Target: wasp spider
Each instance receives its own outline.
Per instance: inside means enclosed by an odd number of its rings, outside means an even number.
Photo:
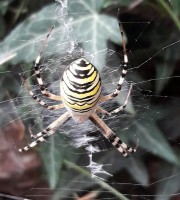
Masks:
[[[119,21],[119,26],[121,35],[124,54],[123,67],[122,73],[120,77],[118,85],[115,91],[108,95],[104,96],[101,95],[101,79],[98,71],[89,61],[84,58],[80,58],[71,63],[68,68],[64,71],[62,76],[60,80],[60,90],[61,96],[53,94],[45,88],[43,81],[41,77],[39,69],[41,57],[44,48],[53,28],[53,26],[47,35],[39,55],[38,56],[35,61],[34,68],[37,78],[38,83],[42,94],[48,98],[57,101],[61,101],[62,103],[55,105],[51,106],[47,104],[42,100],[35,95],[31,90],[27,82],[23,79],[25,85],[33,99],[47,109],[52,110],[56,110],[64,107],[68,110],[52,123],[45,129],[35,135],[32,135],[33,141],[22,149],[19,149],[20,152],[26,151],[40,143],[44,141],[50,136],[55,133],[56,130],[71,118],[72,118],[78,123],[82,123],[88,119],[92,121],[101,131],[101,132],[108,141],[119,150],[124,157],[127,157],[129,153],[135,152],[137,150],[130,147],[126,144],[122,142],[110,128],[100,119],[96,113],[98,112],[103,114],[109,116],[114,113],[121,111],[126,107],[128,100],[131,91],[132,85],[131,85],[127,96],[124,104],[110,113],[103,109],[98,104],[112,99],[120,93],[123,82],[127,72],[128,63],[128,59],[123,33],[122,26]]]

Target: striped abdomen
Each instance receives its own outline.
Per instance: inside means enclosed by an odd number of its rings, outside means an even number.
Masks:
[[[97,103],[99,99],[101,91],[101,83],[100,76],[96,68],[84,58],[80,58],[72,63],[70,65],[64,72],[62,76],[60,84],[61,96],[63,102],[68,110],[72,113],[72,117],[78,122],[82,122],[82,119],[79,120],[78,117],[81,116],[80,118],[84,118],[84,119],[89,116],[89,114]]]

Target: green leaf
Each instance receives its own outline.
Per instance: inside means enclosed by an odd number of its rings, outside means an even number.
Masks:
[[[172,140],[176,140],[179,136],[180,130],[180,113],[179,115],[180,111],[179,102],[177,98],[177,104],[174,103],[174,104],[169,107],[168,107],[166,115],[164,115],[162,119],[159,122],[159,124],[163,131],[166,135],[168,139]]]
[[[171,0],[170,3],[173,8],[173,10],[177,16],[180,16],[180,1],[178,0]]]
[[[51,188],[54,189],[56,188],[58,183],[59,183],[62,173],[62,166],[64,158],[68,158],[70,156],[72,157],[71,147],[68,148],[68,153],[66,148],[63,148],[63,145],[65,141],[64,138],[63,134],[61,134],[57,132],[55,135],[50,137],[48,141],[48,144],[41,145],[41,150],[40,148],[41,156],[42,156],[48,180]],[[73,156],[73,159],[75,159],[75,156]]]
[[[1,38],[4,34],[5,30],[5,25],[4,20],[2,15],[0,13],[0,23],[1,27],[0,32],[0,36]]]
[[[148,172],[145,165],[140,159],[136,158],[132,159],[128,159],[127,165],[125,165],[125,167],[129,172],[134,179],[139,183],[145,186],[149,185],[148,184],[149,179]]]
[[[105,0],[104,7],[106,8],[112,6],[127,6],[131,4],[132,2],[133,4],[132,0],[125,0],[127,1],[121,0],[112,0],[114,1]]]
[[[71,170],[67,170],[67,169],[61,172],[63,172],[62,174],[60,183],[59,183],[57,188],[54,192],[52,200],[59,200],[61,196],[61,198],[70,196],[77,191],[77,192],[86,188],[92,187],[94,185],[94,181],[90,181],[89,178],[85,177],[82,173],[77,173],[76,171],[69,169]],[[73,187],[73,192],[72,190]],[[72,178],[73,176],[73,180]]]
[[[107,190],[117,197],[117,199],[124,200],[128,200],[128,198],[127,198],[122,194],[107,183],[100,179],[101,178],[95,177],[93,179],[94,183],[95,182],[100,186],[105,189]],[[64,160],[65,165],[69,168],[71,168],[76,171],[82,174],[87,177],[91,178],[91,174],[87,171],[80,167],[75,164],[72,163],[67,160]]]
[[[165,64],[160,64],[154,69],[156,69],[156,73],[157,81],[155,82],[156,86],[155,85],[156,92],[155,90],[156,94],[160,94],[169,81],[170,81],[168,77],[170,77],[172,75],[173,71],[173,67],[168,64],[169,63],[163,63]]]
[[[139,146],[161,157],[166,160],[175,164],[178,165],[180,164],[176,154],[175,153],[172,148],[169,144],[165,136],[164,136],[159,128],[156,123],[159,120],[166,114],[167,114],[166,110],[165,110],[160,107],[152,106],[150,110],[146,112],[140,113],[136,113],[134,120],[130,123],[134,125],[126,129],[126,134],[122,134],[121,137],[123,141],[130,141],[128,140],[134,141],[135,145],[137,143],[137,139],[139,141],[138,146]],[[140,151],[143,152],[143,150]],[[137,151],[138,153],[138,148]]]
[[[13,0],[1,0],[0,5],[0,12],[3,16],[5,14],[7,10],[9,5]]]
[[[110,172],[111,173],[115,174],[117,172],[123,169],[123,168],[127,170],[136,181],[142,185],[147,186],[149,181],[148,171],[147,170],[145,165],[142,160],[141,160],[136,157],[137,158],[132,158],[124,159],[120,153],[115,151],[117,150],[115,149],[113,149],[110,153],[106,153],[98,162],[103,163],[111,163],[111,164],[113,167]]]
[[[97,68],[101,71],[105,63],[105,59],[107,50],[107,39],[110,39],[114,42],[120,44],[121,40],[118,24],[116,18],[105,15],[99,13],[103,5],[103,1],[90,0],[90,1],[73,0],[69,1],[68,10],[70,19],[68,20],[66,15],[66,11],[60,9],[58,10],[56,5],[54,4],[46,7],[31,16],[13,30],[0,45],[1,49],[0,57],[3,58],[10,54],[18,54],[15,58],[10,61],[16,63],[22,61],[30,62],[34,60],[37,56],[41,47],[41,44],[36,51],[35,44],[40,41],[44,39],[48,29],[53,24],[55,24],[55,29],[52,34],[49,40],[47,46],[46,51],[51,55],[55,53],[61,53],[67,51],[73,50],[72,42],[76,41],[82,43],[84,51],[86,56],[89,56],[90,61],[97,66]],[[73,28],[73,33],[70,29],[71,25]]]
[[[2,101],[9,92],[9,94],[14,93],[12,94],[17,93],[19,92],[19,86],[20,86],[18,81],[17,80],[17,76],[13,75],[15,74],[10,74],[9,71],[5,71],[3,74],[3,77],[1,74],[0,81],[1,88],[0,97],[0,101]],[[12,81],[9,81],[10,80]]]
[[[163,63],[156,66],[158,67],[154,68],[156,69],[156,80],[157,78],[156,85],[156,93],[158,94],[163,90],[166,85],[170,80],[169,78],[172,74],[176,65],[175,65],[179,57],[179,53],[178,53],[180,49],[176,45],[169,48],[168,48],[163,56]]]
[[[160,177],[163,178],[159,180],[157,184],[158,184],[157,189],[156,196],[155,200],[168,200],[172,198],[172,196],[177,196],[174,194],[178,193],[180,184],[180,167],[176,166],[172,166],[172,165],[165,163],[160,164],[163,165],[163,168],[161,168]]]
[[[39,47],[36,51],[35,47],[35,43],[41,40],[42,40],[46,39],[44,37],[47,32],[48,28],[53,24],[57,25],[58,23],[55,19],[55,5],[51,5],[51,6],[46,7],[37,13],[32,15],[27,19],[16,27],[5,39],[0,45],[1,49],[0,56],[1,59],[7,57],[7,55],[12,54],[10,55],[15,55],[17,56],[10,60],[13,63],[17,63],[21,61],[30,62],[34,60],[37,56],[39,52]],[[49,47],[55,45],[55,41],[53,43],[51,39],[48,41]],[[57,36],[59,34],[55,34],[56,36],[55,40],[59,43],[59,40]],[[56,28],[55,33],[57,30]]]
[[[151,121],[147,121],[149,122],[142,122],[141,124],[137,123],[136,124],[136,131],[137,137],[139,140],[139,146],[140,146],[157,155],[165,159],[166,160],[175,164],[179,164],[179,161],[176,155],[168,143],[166,139],[162,134],[158,127],[157,128],[156,124]]]
[[[178,11],[174,12],[173,8],[172,10],[169,5],[166,1],[162,0],[158,0],[157,2],[161,7],[162,8],[166,11],[164,12],[167,12],[171,18],[174,22],[174,23],[177,27],[180,31],[180,22],[177,15],[176,16],[177,12]],[[178,5],[177,3],[176,5]]]
[[[100,11],[103,7],[103,0],[98,1],[94,0],[84,1],[80,0],[76,1],[77,0],[71,0],[73,1],[69,1],[69,5],[68,7],[69,13],[74,13],[72,14],[71,14],[73,21],[72,19],[72,24],[76,38],[79,42],[83,41],[83,46],[85,51],[93,55],[92,63],[101,71],[105,63],[105,58],[107,51],[107,39],[109,39],[114,42],[118,44],[121,44],[121,39],[118,24],[117,19],[113,17],[99,13]],[[100,53],[102,52],[103,54]]]
[[[62,149],[58,151],[57,147],[55,147],[55,137],[50,137],[49,140],[48,144],[42,146],[46,147],[46,151],[44,148],[43,151],[42,150],[41,155],[44,161],[44,165],[47,173],[47,178],[49,182],[50,187],[53,189],[55,188],[59,180],[59,173],[61,170],[62,166],[63,156]]]

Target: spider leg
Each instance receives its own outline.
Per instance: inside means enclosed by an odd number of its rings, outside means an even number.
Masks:
[[[122,86],[123,83],[126,75],[127,74],[128,62],[129,64],[127,53],[125,42],[123,28],[121,23],[119,19],[119,11],[118,14],[118,20],[120,32],[121,33],[122,43],[124,55],[123,62],[123,67],[120,78],[118,84],[118,85],[115,91],[108,95],[104,96],[101,97],[99,101],[100,102],[104,102],[112,99],[117,96],[118,96],[119,92],[120,93]]]
[[[38,83],[42,94],[49,98],[49,99],[57,101],[61,101],[61,97],[58,95],[53,94],[46,89],[42,78],[40,72],[39,68],[40,64],[41,56],[42,55],[48,39],[54,27],[53,25],[52,27],[48,33],[47,32],[46,38],[43,43],[42,47],[39,54],[36,59],[34,64],[34,68]]]
[[[111,144],[117,148],[124,157],[128,157],[128,153],[132,153],[136,152],[136,149],[134,149],[130,147],[126,144],[121,141],[119,137],[117,137],[115,133],[98,117],[95,113],[94,113],[90,115],[89,119],[101,130],[103,135]]]
[[[108,112],[101,107],[100,106],[96,106],[95,109],[96,111],[108,117],[109,116],[111,116],[111,113]]]
[[[124,104],[116,109],[110,112],[108,112],[100,107],[101,106],[97,106],[95,109],[99,112],[105,115],[106,116],[110,116],[115,113],[117,113],[124,110],[126,108],[128,101],[129,98],[131,93],[133,84],[131,84],[126,98]]]
[[[66,112],[62,115],[48,126],[47,128],[32,137],[35,137],[36,139],[26,146],[24,148],[20,149],[19,148],[19,152],[22,152],[27,151],[31,148],[46,140],[49,136],[53,135],[57,129],[57,128],[61,126],[70,119],[71,116],[70,116],[69,112]]]
[[[116,113],[117,113],[124,110],[126,108],[128,101],[129,98],[131,93],[133,84],[131,84],[126,98],[124,104],[119,107],[116,109],[110,112],[110,115]]]
[[[30,96],[38,103],[44,107],[49,110],[57,110],[62,108],[65,106],[62,104],[54,105],[50,106],[34,94],[31,89],[26,80],[21,76],[22,81],[25,85],[25,86],[29,92]]]
[[[33,135],[35,134],[33,134],[31,129],[31,125],[30,124],[28,129],[30,134],[31,139],[35,139],[37,137]]]
[[[105,116],[110,116],[115,113],[117,113],[124,110],[126,107],[131,93],[133,84],[131,84],[129,90],[125,101],[123,105],[110,112],[105,111],[109,114],[107,115],[106,113]]]

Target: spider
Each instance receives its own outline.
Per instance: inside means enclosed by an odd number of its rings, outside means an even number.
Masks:
[[[58,128],[68,121],[71,117],[78,123],[82,123],[87,120],[91,120],[94,124],[94,125],[100,129],[103,135],[112,145],[116,147],[123,156],[126,157],[131,153],[136,152],[136,148],[132,148],[123,142],[121,140],[102,120],[96,113],[98,112],[102,114],[110,117],[113,113],[117,113],[121,111],[126,107],[130,93],[132,88],[132,84],[131,84],[125,101],[123,105],[117,108],[113,112],[108,112],[97,104],[108,101],[116,97],[120,93],[127,71],[128,63],[128,59],[124,37],[122,24],[118,21],[121,36],[124,55],[123,58],[123,67],[121,75],[116,90],[108,95],[102,96],[101,93],[101,80],[100,75],[96,67],[83,57],[78,59],[71,63],[65,71],[64,71],[60,80],[60,96],[52,93],[45,87],[39,69],[41,57],[43,53],[44,48],[51,33],[54,27],[53,25],[45,39],[41,50],[34,63],[34,68],[38,83],[42,94],[48,98],[55,101],[61,101],[62,103],[55,105],[49,105],[47,104],[33,93],[26,80],[21,77],[30,95],[37,102],[42,106],[49,110],[57,110],[64,107],[68,110],[57,119],[53,122],[45,129],[35,135],[31,134],[32,142],[23,148],[18,150],[21,152],[27,151],[31,148],[44,141],[50,136],[54,134]]]

